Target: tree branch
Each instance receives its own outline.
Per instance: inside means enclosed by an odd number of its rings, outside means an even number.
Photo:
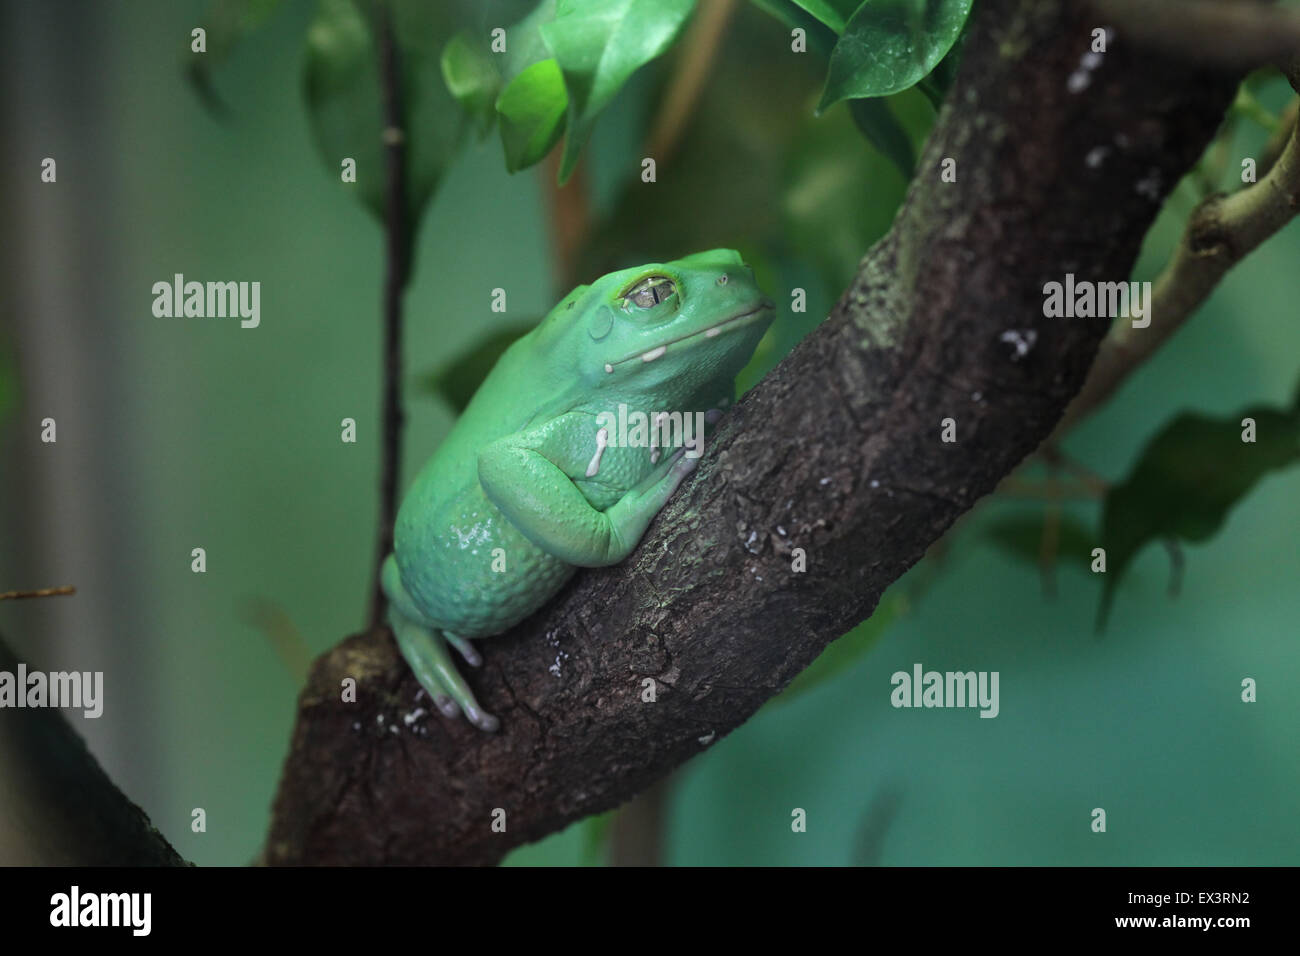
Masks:
[[[143,813],[115,787],[62,714],[50,708],[7,709],[0,723],[0,779],[7,789],[4,815],[0,817],[0,858],[6,866],[173,866],[185,863]],[[0,670],[16,674],[19,661],[0,639]]]
[[[687,125],[713,65],[719,45],[736,8],[737,0],[703,0],[682,41],[664,97],[647,138],[643,155],[653,157],[661,168],[667,166]]]
[[[379,568],[392,550],[402,431],[404,417],[401,401],[402,344],[402,301],[410,273],[411,226],[407,212],[406,183],[406,149],[398,53],[389,11],[383,2],[376,5],[376,39],[379,50],[380,85],[383,95],[384,138],[386,161],[385,177],[386,273],[383,295],[383,380],[382,441],[379,528],[369,620],[372,629],[380,626],[384,618],[386,599],[380,584]]]
[[[1234,68],[1259,66],[1291,56],[1300,48],[1300,13],[1293,9],[1272,7],[1272,0],[1093,0],[1096,10],[1124,36],[1151,48],[1199,62]]]
[[[18,600],[58,596],[71,596],[77,592],[74,586],[60,586],[31,590],[16,590],[0,593],[0,600]]]
[[[1300,214],[1300,126],[1293,125],[1282,151],[1258,182],[1228,196],[1216,195],[1205,200],[1193,212],[1174,256],[1153,284],[1149,326],[1135,329],[1130,321],[1119,320],[1103,342],[1084,387],[1056,428],[1055,439],[1106,402],[1127,377],[1153,354],[1198,310],[1226,275],[1238,263]],[[1288,71],[1292,84],[1300,92],[1300,68]]]
[[[827,320],[727,416],[700,467],[651,527],[638,551],[622,566],[583,573],[548,607],[485,647],[486,665],[470,677],[483,702],[504,720],[494,737],[433,715],[385,632],[355,635],[318,660],[303,695],[266,850],[272,863],[488,863],[583,816],[616,806],[742,723],[835,639],[869,616],[883,590],[1046,437],[1081,386],[1108,321],[1043,317],[1043,285],[1072,271],[1079,280],[1124,281],[1165,191],[1192,165],[1217,127],[1237,82],[1153,57],[1117,38],[1084,89],[1068,81],[1089,49],[1095,20],[1082,5],[1062,0],[987,0],[978,7],[962,68],[892,232],[863,259],[858,274]],[[1007,329],[1036,332],[1032,349],[1012,355],[1001,336]],[[341,680],[357,680],[358,703],[341,702]],[[944,418],[956,420],[957,443],[939,441]],[[944,158],[956,160],[958,183],[940,181]],[[805,549],[807,572],[792,572],[791,549]],[[1085,160],[1101,144],[1111,152],[1101,165]],[[505,810],[506,832],[492,828],[496,809]]]

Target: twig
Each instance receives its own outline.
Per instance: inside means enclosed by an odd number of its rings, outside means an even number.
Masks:
[[[1300,48],[1300,12],[1293,9],[1277,8],[1261,2],[1223,2],[1219,0],[1092,0],[1093,8],[1116,28],[1121,38],[1133,39],[1148,47],[1203,64],[1229,68],[1240,68],[1265,64],[1289,57]]]
[[[1059,499],[1074,500],[1078,499],[1095,500],[1103,495],[1094,487],[1083,483],[1073,484],[1056,479],[1046,482],[1034,482],[1013,475],[1003,480],[996,489],[996,495],[1005,498],[1038,500],[1051,502]]]
[[[609,845],[609,865],[618,867],[635,866],[659,866],[663,864],[664,845],[664,827],[667,815],[667,806],[676,776],[671,774],[654,782],[617,813],[611,826]]]
[[[372,629],[380,627],[387,602],[380,584],[380,567],[392,549],[400,461],[401,435],[404,418],[400,393],[402,362],[402,301],[410,270],[410,228],[406,207],[406,159],[398,55],[390,17],[386,6],[380,3],[377,7],[377,38],[383,103],[386,187],[385,215],[386,229],[386,275],[383,293],[383,393],[379,532],[369,621]]]
[[[706,81],[726,27],[736,7],[736,0],[707,0],[702,4],[684,39],[672,78],[646,142],[646,155],[653,157],[660,166],[664,165],[674,152]]]
[[[556,271],[561,294],[567,293],[577,280],[575,273],[580,251],[588,236],[591,224],[591,215],[588,180],[586,174],[586,159],[580,159],[567,183],[562,187],[557,184],[562,152],[559,148],[552,150],[546,161],[539,169],[550,212],[549,218]]]
[[[1088,493],[1095,497],[1105,496],[1111,484],[1102,476],[1081,462],[1064,453],[1059,446],[1045,445],[1040,451],[1041,456],[1050,465],[1071,473],[1082,482]]]
[[[77,592],[74,586],[64,586],[32,590],[17,590],[0,593],[0,600],[13,600],[72,595]]]
[[[1278,117],[1264,107],[1249,89],[1247,84],[1243,83],[1239,90],[1231,112],[1248,119],[1260,126],[1271,134],[1278,132],[1280,122]]]
[[[258,596],[249,600],[246,604],[243,615],[250,625],[262,632],[285,667],[299,686],[304,683],[311,666],[312,652],[305,639],[288,614],[280,605],[268,598]]]
[[[1056,492],[1048,501],[1045,507],[1044,522],[1040,542],[1039,565],[1044,594],[1048,597],[1055,597],[1056,593],[1055,567],[1060,544],[1060,535],[1062,512],[1060,485],[1054,474],[1049,481],[1049,487]]]
[[[1262,152],[1259,163],[1259,170],[1266,171],[1271,169],[1275,164],[1289,141],[1294,128],[1300,115],[1300,96],[1291,100],[1280,116],[1278,125]]]
[[[1137,328],[1121,320],[1104,340],[1085,385],[1055,429],[1052,442],[1105,402],[1131,373],[1161,347],[1204,302],[1230,269],[1300,213],[1300,127],[1293,127],[1285,148],[1260,181],[1231,195],[1210,197],[1193,212],[1179,247],[1153,286],[1149,327]],[[1300,69],[1287,71],[1293,86],[1300,88]]]

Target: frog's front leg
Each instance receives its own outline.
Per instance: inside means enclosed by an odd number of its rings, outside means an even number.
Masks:
[[[605,511],[596,510],[564,471],[519,436],[509,436],[491,444],[478,455],[479,482],[488,498],[531,543],[561,560],[574,566],[595,567],[619,563],[633,551],[649,524],[684,479],[694,470],[699,459],[685,458],[681,449],[658,465],[654,471]]]

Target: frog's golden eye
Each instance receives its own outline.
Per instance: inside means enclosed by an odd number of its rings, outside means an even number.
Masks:
[[[646,309],[663,302],[676,294],[676,287],[674,281],[664,276],[650,276],[638,282],[623,294],[625,308],[634,305],[639,308]]]

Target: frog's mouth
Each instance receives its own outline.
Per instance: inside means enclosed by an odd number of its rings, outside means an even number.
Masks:
[[[771,301],[765,299],[754,308],[723,320],[711,326],[678,337],[662,343],[650,349],[605,365],[605,373],[611,373],[617,368],[631,362],[649,363],[665,355],[670,346],[700,338],[714,338],[726,332],[752,324],[760,314],[775,308]]]

